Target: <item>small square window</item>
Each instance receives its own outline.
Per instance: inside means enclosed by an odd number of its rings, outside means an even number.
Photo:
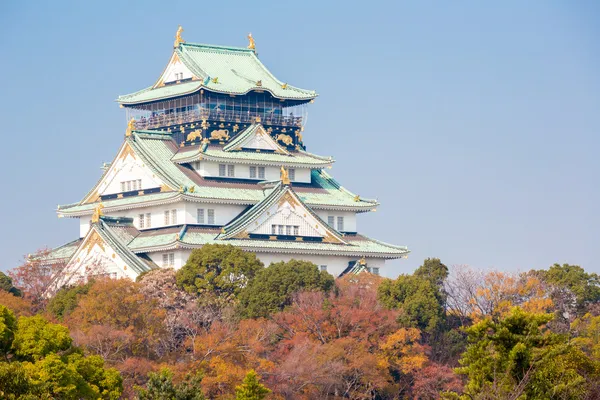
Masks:
[[[258,178],[261,179],[265,179],[265,167],[258,167]]]
[[[373,267],[372,269],[371,267],[371,271],[374,275],[378,275],[380,274],[380,270],[379,267]]]
[[[334,227],[335,217],[333,216],[328,216],[328,225],[332,227]]]
[[[323,272],[327,272],[327,265],[320,265],[320,271]]]
[[[227,176],[230,177],[234,177],[235,175],[235,166],[233,165],[227,165]]]
[[[213,209],[209,209],[207,210],[208,218],[208,224],[210,225],[214,225],[215,223],[215,210]]]
[[[205,222],[204,209],[197,209],[197,223],[200,224],[204,224]]]
[[[228,167],[224,164],[219,164],[219,176],[221,177],[225,177],[226,175],[226,167]]]
[[[288,172],[288,174],[290,181],[295,181],[295,169],[289,169]]]
[[[249,169],[249,177],[253,179],[255,179],[257,176],[257,168],[254,166],[250,166]]]
[[[337,219],[337,230],[339,231],[343,231],[344,229],[344,217],[338,216]]]

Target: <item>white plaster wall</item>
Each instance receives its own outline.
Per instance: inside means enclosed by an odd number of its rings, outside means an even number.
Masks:
[[[334,216],[335,218],[334,229],[338,229],[337,222],[337,217],[340,216],[344,217],[344,227],[343,231],[350,232],[357,232],[356,213],[352,212],[339,211],[321,210],[314,210],[319,217],[326,223],[328,222],[328,216]]]
[[[235,165],[235,178],[242,179],[250,179],[250,165],[246,164],[236,164],[231,162],[227,163],[218,163],[210,161],[201,161],[199,167],[198,171],[201,176],[210,177],[219,177],[219,164],[231,164]],[[292,182],[310,183],[311,179],[310,168],[295,168],[295,178]],[[265,180],[280,180],[280,167],[265,166]]]
[[[167,83],[179,80],[191,78],[193,77],[192,73],[185,66],[181,61],[177,60],[170,64],[165,71],[163,81]],[[183,77],[177,79],[178,73],[183,73]]]
[[[85,216],[80,218],[79,217],[80,229],[80,238],[84,237],[88,232],[90,227],[91,221],[91,216]]]
[[[148,253],[148,255],[152,260],[155,263],[161,268],[163,268],[163,254],[174,253],[174,264],[173,268],[177,270],[181,268],[185,264],[191,253],[191,250],[176,249],[174,250],[159,252]]]
[[[246,207],[239,205],[232,205],[209,203],[201,203],[181,201],[179,202],[160,206],[146,207],[109,213],[105,214],[114,217],[124,217],[133,218],[134,225],[139,229],[139,214],[151,213],[151,226],[149,227],[145,224],[143,229],[164,227],[164,214],[165,210],[177,210],[177,223],[168,225],[197,224],[197,208],[211,209],[215,209],[215,225],[225,225],[240,214]],[[86,228],[83,223],[84,219],[89,222],[89,217],[85,217],[81,219],[80,230],[85,230],[86,234],[89,226]],[[205,222],[207,219],[207,213],[205,210]]]

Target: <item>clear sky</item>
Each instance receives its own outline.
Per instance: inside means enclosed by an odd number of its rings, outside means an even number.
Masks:
[[[178,24],[184,27],[183,38],[190,42],[246,46],[248,31],[254,34],[260,59],[282,80],[321,94],[310,108],[304,138],[310,152],[336,157],[332,174],[349,189],[365,197],[377,197],[382,204],[376,212],[359,216],[359,230],[378,239],[407,246],[413,251],[407,260],[393,261],[389,275],[412,271],[427,257],[440,257],[445,264],[509,270],[543,268],[555,262],[569,262],[599,273],[600,218],[600,1],[567,1],[437,2],[217,1],[36,2],[0,1],[0,63],[1,173],[2,183],[0,237],[3,256],[1,269],[13,268],[26,254],[44,246],[57,246],[78,236],[78,220],[56,219],[56,205],[79,201],[100,176],[102,163],[111,161],[124,138],[125,113],[113,99],[153,84],[168,61]]]

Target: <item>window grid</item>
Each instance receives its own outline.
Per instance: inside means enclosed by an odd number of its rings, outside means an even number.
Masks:
[[[257,167],[253,166],[250,166],[249,169],[249,177],[252,178],[256,178],[257,176]]]
[[[290,180],[291,181],[295,181],[295,169],[288,169],[288,176]]]
[[[337,219],[337,230],[339,231],[343,231],[344,229],[344,217],[340,216],[338,216]]]
[[[265,179],[265,167],[258,167],[258,178],[261,179]]]
[[[334,227],[335,217],[333,216],[328,216],[328,224],[330,227]]]
[[[143,229],[144,227],[144,223],[145,215],[143,214],[139,214],[139,224],[138,224],[140,229]]]
[[[171,211],[171,222],[173,225],[177,224],[177,210],[175,209]]]
[[[197,209],[197,223],[200,224],[204,224],[205,222],[204,209]]]
[[[151,228],[152,224],[151,226],[151,213],[146,213],[146,222],[145,224],[146,228]]]
[[[214,225],[215,223],[215,210],[213,209],[209,209],[207,210],[208,218],[208,224],[210,225]]]
[[[227,165],[227,176],[230,177],[234,177],[235,175],[235,166],[233,165]]]
[[[226,175],[226,165],[224,164],[219,164],[219,176],[221,177],[225,177]]]
[[[327,265],[320,265],[320,271],[323,272],[327,272]]]
[[[165,210],[164,213],[164,225],[169,225],[170,221],[170,212],[169,210]]]

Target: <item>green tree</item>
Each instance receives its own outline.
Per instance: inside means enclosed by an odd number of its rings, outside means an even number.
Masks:
[[[241,315],[246,318],[267,317],[271,314],[282,310],[291,304],[293,294],[300,291],[318,291],[329,292],[334,286],[334,278],[326,272],[318,270],[317,266],[311,262],[294,260],[287,262],[280,262],[274,263],[258,272],[253,280],[240,293],[239,298]]]
[[[551,296],[560,314],[570,314],[571,317],[584,315],[589,304],[600,302],[600,276],[594,273],[588,273],[580,266],[565,264],[561,265],[555,264],[547,270],[534,271],[541,279],[552,287]]]
[[[378,289],[378,299],[382,304],[391,309],[396,309],[400,310],[400,315],[398,320],[404,327],[416,327],[431,334],[443,326],[444,319],[443,298],[438,288],[430,280],[414,275],[401,275],[395,280],[386,279],[382,282]]]
[[[235,400],[260,400],[265,398],[272,391],[260,383],[260,378],[254,370],[250,370],[245,377],[242,384],[236,387],[236,395]]]
[[[21,291],[17,288],[13,286],[11,278],[2,272],[0,270],[0,290],[3,290],[12,294],[18,297],[22,295]]]
[[[568,341],[568,337],[550,332],[546,325],[552,318],[552,314],[538,314],[528,313],[516,307],[504,318],[497,322],[487,318],[467,329],[469,344],[460,361],[462,367],[457,368],[457,372],[467,376],[468,380],[463,397],[448,394],[447,398],[476,399],[583,399],[587,390],[586,380],[582,374],[597,376],[597,365],[579,349]]]
[[[12,311],[6,307],[0,304],[0,350],[4,358],[6,359],[10,349],[11,349],[17,325],[17,321]]]
[[[0,305],[0,313],[4,328],[0,328],[4,350],[10,344],[10,348],[5,356],[6,362],[0,362],[0,398],[25,400],[58,398],[63,399],[118,399],[122,392],[122,378],[117,370],[104,368],[104,360],[98,356],[85,357],[79,348],[73,347],[68,329],[60,325],[52,324],[40,316],[28,317],[21,317],[15,322],[11,311]],[[10,330],[13,335],[4,336]]]
[[[137,397],[140,400],[204,400],[204,396],[200,384],[202,379],[201,375],[189,375],[186,380],[178,384],[173,384],[173,373],[167,368],[163,368],[157,373],[149,373],[149,379],[146,385],[146,388],[136,387]]]
[[[238,248],[231,245],[210,244],[198,249],[193,250],[185,265],[178,271],[176,277],[177,285],[192,294],[213,296],[223,301],[230,301],[252,280],[257,272],[264,266],[254,253],[245,252]]]
[[[440,288],[442,287],[449,274],[448,267],[442,263],[440,259],[436,258],[427,258],[420,267],[415,270],[414,275],[421,278],[429,280],[431,283]]]
[[[87,294],[95,282],[91,280],[83,285],[68,286],[60,289],[49,302],[47,306],[47,311],[55,317],[61,320],[68,315],[77,307],[79,295]]]

